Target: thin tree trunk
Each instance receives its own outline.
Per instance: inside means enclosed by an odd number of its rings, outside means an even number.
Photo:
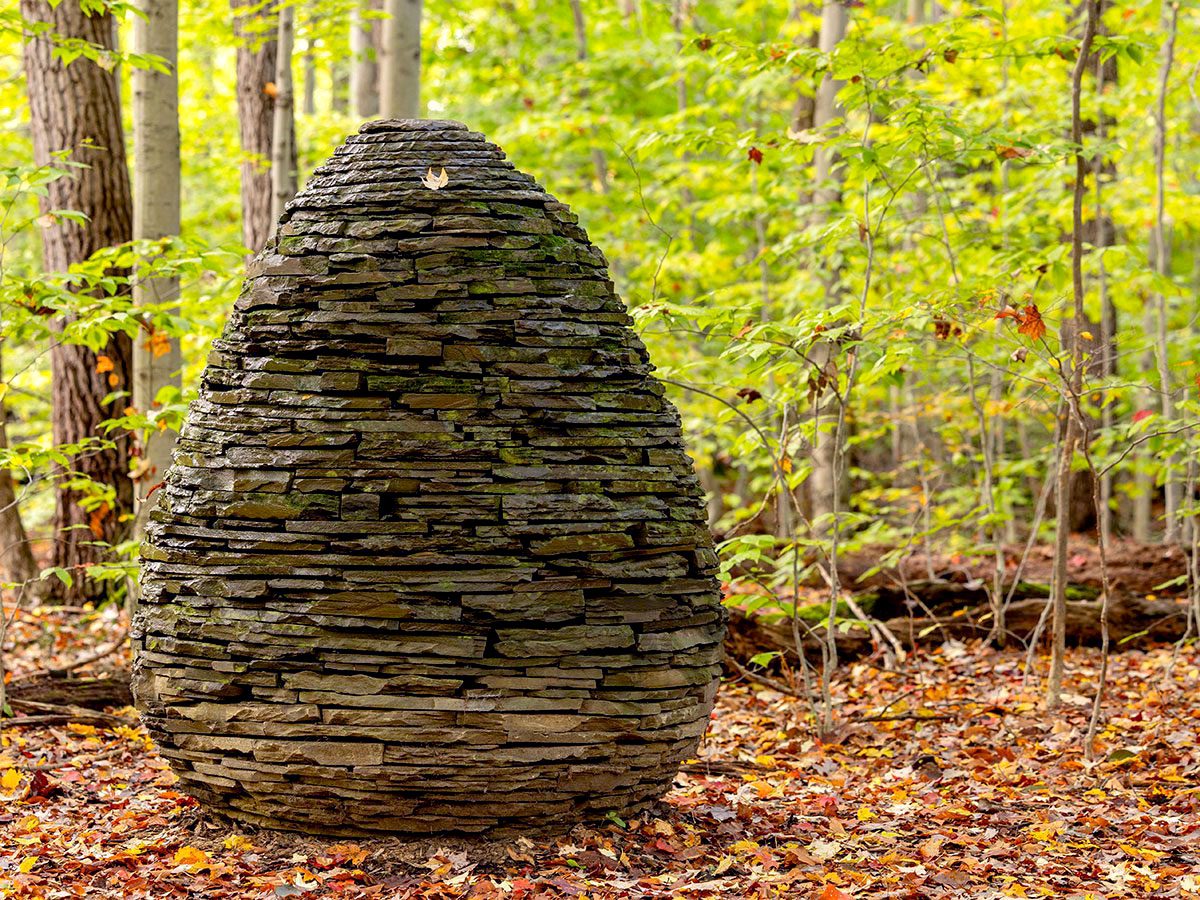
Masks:
[[[26,41],[24,53],[35,161],[40,167],[53,164],[53,152],[66,151],[85,167],[50,184],[39,205],[48,217],[53,209],[73,209],[88,216],[84,225],[59,218],[42,231],[42,257],[45,270],[60,273],[101,249],[131,240],[132,208],[117,79],[114,72],[82,57],[68,66],[55,57],[52,35],[43,33]],[[85,495],[61,483],[57,496],[52,564],[73,572],[74,586],[56,585],[55,594],[70,603],[101,599],[108,588],[85,577],[84,567],[107,556],[100,543],[113,543],[124,537],[123,516],[131,511],[132,499],[127,438],[121,436],[113,448],[84,453],[73,459],[72,471],[112,490],[111,500],[85,510]],[[51,349],[52,397],[52,439],[55,445],[81,442],[98,436],[101,422],[121,412],[102,401],[113,390],[129,390],[132,343],[128,336],[117,335],[100,355],[85,347],[54,343]],[[46,23],[55,36],[80,39],[104,48],[113,48],[114,26],[112,15],[85,15],[78,3],[62,2],[52,7],[46,0],[21,0],[20,11],[25,21]],[[56,473],[61,480],[67,473],[60,469]],[[109,362],[98,366],[100,356]]]
[[[146,18],[134,17],[134,52],[161,56],[169,71],[164,73],[146,67],[133,70],[134,191],[133,230],[135,239],[156,240],[180,234],[180,143],[177,65],[178,0],[145,0],[141,8]],[[181,353],[178,339],[164,335],[140,335],[133,348],[133,406],[144,413],[154,408],[156,395],[164,386],[180,384]],[[144,464],[139,479],[144,486],[161,482],[170,464],[176,433],[172,430],[150,429],[142,451]],[[135,304],[175,310],[179,296],[179,278],[136,278],[132,294]]]
[[[349,112],[350,90],[350,69],[343,58],[339,56],[331,61],[330,78],[331,83],[330,104],[331,112],[340,115],[344,115]]]
[[[351,47],[350,92],[356,116],[363,118],[371,118],[378,115],[380,110],[379,59],[381,28],[377,19],[367,17],[364,13],[376,10],[376,4],[370,0],[362,0],[351,11],[350,41]]]
[[[1073,192],[1072,271],[1073,320],[1073,327],[1063,330],[1069,333],[1069,370],[1065,364],[1060,367],[1066,393],[1064,436],[1057,476],[1056,536],[1051,595],[1053,613],[1051,666],[1047,684],[1046,704],[1050,708],[1056,708],[1061,701],[1065,657],[1067,565],[1070,520],[1071,468],[1082,427],[1083,412],[1080,408],[1084,364],[1081,332],[1085,318],[1082,268],[1083,246],[1083,203],[1086,187],[1087,164],[1082,147],[1081,99],[1083,74],[1096,30],[1098,15],[1097,0],[1085,0],[1085,28],[1072,74],[1071,101],[1071,139],[1075,149],[1075,180]]]
[[[582,63],[587,61],[589,57],[586,23],[582,7],[581,0],[570,0],[573,16],[576,40],[576,53],[578,61]],[[607,174],[607,162],[603,150],[593,144],[591,148],[591,154],[596,182],[601,194],[606,194],[610,191]],[[585,89],[581,93],[581,101],[585,103],[590,92]]]
[[[415,119],[421,117],[420,87],[421,75],[421,32],[422,0],[385,0],[380,82],[380,110],[383,118],[406,118]]]
[[[3,565],[6,581],[25,586],[27,591],[35,586],[39,572],[21,516],[11,469],[4,465],[0,470],[0,561]],[[7,409],[0,397],[0,451],[6,451],[9,446],[7,427]],[[0,363],[0,380],[2,380],[2,363]],[[0,351],[4,347],[0,341]]]
[[[815,413],[817,425],[813,439],[812,470],[808,480],[811,519],[817,532],[822,533],[829,531],[828,517],[836,506],[837,495],[841,489],[835,468],[836,457],[835,434],[821,421],[840,419],[836,409],[836,399],[818,398]],[[814,188],[813,196],[818,222],[827,219],[829,205],[837,202],[841,194],[841,186],[833,182],[834,153],[824,144],[817,144],[814,154]],[[839,2],[828,0],[823,7],[819,46],[821,53],[832,53],[845,33],[847,22],[846,8]],[[835,97],[841,84],[826,73],[817,90],[814,108],[814,126],[819,129],[827,125],[842,113]],[[831,364],[837,349],[831,342],[823,341],[814,347],[811,354],[815,363],[823,368]],[[831,304],[835,302],[837,276],[832,274],[826,277],[827,300]]]
[[[1154,263],[1155,272],[1161,280],[1169,277],[1169,237],[1165,224],[1165,194],[1164,185],[1166,130],[1165,104],[1173,62],[1177,31],[1179,4],[1169,0],[1163,4],[1167,35],[1163,48],[1155,113],[1154,159],[1155,163],[1155,217],[1153,233]],[[1156,359],[1163,427],[1170,427],[1175,415],[1168,351],[1168,323],[1169,311],[1166,296],[1161,290],[1155,290],[1153,304],[1156,315]],[[1178,513],[1181,497],[1181,488],[1174,471],[1174,459],[1169,456],[1165,462],[1164,487],[1164,544],[1175,544],[1178,537]]]
[[[272,201],[270,216],[270,232],[273,234],[286,205],[295,195],[298,189],[298,182],[295,163],[292,60],[294,39],[294,7],[285,3],[279,9],[278,20],[275,81],[276,91],[273,108],[271,169]]]
[[[243,242],[253,255],[263,248],[271,232],[272,180],[270,171],[277,48],[274,29],[275,14],[273,6],[258,8],[257,0],[231,0],[237,38],[237,98],[240,140],[242,153],[241,184]]]
[[[304,65],[302,114],[306,116],[315,115],[316,111],[315,97],[316,93],[316,66],[311,39],[304,55]]]

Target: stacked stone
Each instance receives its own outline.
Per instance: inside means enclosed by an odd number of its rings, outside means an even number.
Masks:
[[[187,791],[216,810],[255,824],[329,833],[522,831],[639,809],[664,791],[705,730],[715,692],[724,622],[699,487],[683,445],[678,413],[666,399],[606,272],[605,261],[569,212],[482,136],[455,122],[396,120],[369,123],[339,149],[288,207],[274,241],[253,263],[222,339],[216,343],[147,531],[136,638],[135,692],[146,723]],[[444,167],[448,183],[433,190],[422,179]]]

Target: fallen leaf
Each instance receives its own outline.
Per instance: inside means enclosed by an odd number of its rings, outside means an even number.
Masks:
[[[438,176],[434,174],[431,166],[422,180],[423,185],[430,190],[439,190],[448,184],[448,176],[445,168],[443,166]]]

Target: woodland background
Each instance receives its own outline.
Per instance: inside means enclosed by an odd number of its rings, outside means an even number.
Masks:
[[[827,878],[839,852],[784,852],[731,803],[723,777],[760,785],[746,802],[795,816],[797,791],[862,755],[844,745],[851,722],[891,730],[924,719],[909,743],[868,740],[878,759],[920,781],[985,716],[1018,716],[1017,761],[1045,759],[1073,816],[1050,812],[1020,831],[1052,823],[1049,844],[1080,824],[1079,794],[1121,786],[1135,810],[1151,787],[1188,810],[1191,736],[1159,761],[1115,722],[1193,733],[1200,579],[1196,523],[1200,250],[1200,8],[1190,2],[828,2],[599,0],[364,4],[351,0],[184,2],[173,25],[119,0],[25,1],[0,13],[0,159],[1,542],[7,578],[0,655],[12,701],[0,709],[27,722],[16,734],[67,766],[92,738],[141,767],[147,750],[113,729],[112,713],[62,712],[63,692],[20,688],[70,674],[121,682],[125,602],[136,593],[137,507],[162,479],[171,439],[240,285],[243,262],[266,242],[275,210],[362,120],[381,114],[457,119],[486,134],[576,212],[600,248],[682,416],[724,562],[732,620],[730,677],[700,791],[711,819],[625,824],[601,851],[646,832],[695,878],[779,886],[784,875],[836,891],[870,888],[877,876]],[[1114,832],[1101,840],[1104,890],[1185,892],[1196,861],[1167,846],[1125,852]],[[949,834],[922,830],[891,885],[954,871],[1001,891],[1030,889],[1017,850],[1009,877],[977,865],[935,867]],[[162,853],[192,877],[226,878],[178,834]],[[714,802],[754,834],[717,840]],[[615,892],[613,867],[590,858],[563,871],[592,873]],[[4,788],[38,799],[15,755]],[[883,814],[856,793],[848,815],[864,828]],[[539,848],[526,873],[565,863],[562,849]],[[179,156],[172,129],[170,73],[177,73]],[[687,856],[692,826],[717,850]],[[1175,823],[1138,832],[1179,837],[1192,827]],[[813,816],[840,824],[836,800]],[[818,840],[850,844],[842,824]],[[67,722],[96,733],[38,731]],[[973,739],[999,754],[987,729]],[[446,878],[476,866],[447,862]],[[181,196],[177,223],[165,200]],[[995,790],[1019,788],[1006,772]]]

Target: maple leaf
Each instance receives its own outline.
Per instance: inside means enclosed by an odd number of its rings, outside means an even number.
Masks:
[[[434,174],[431,166],[427,171],[426,175],[422,177],[422,182],[425,187],[431,190],[439,190],[448,184],[448,176],[445,167],[442,167],[438,176]]]
[[[753,162],[757,165],[761,164],[763,160],[763,153],[758,147],[751,147],[749,150],[747,155],[749,160]]]
[[[1018,333],[1025,335],[1036,341],[1041,339],[1046,334],[1046,326],[1036,305],[1030,304],[1025,306],[1019,320]]]
[[[0,786],[7,792],[13,792],[21,782],[21,776],[19,771],[13,767],[4,771],[3,775],[0,775]]]

